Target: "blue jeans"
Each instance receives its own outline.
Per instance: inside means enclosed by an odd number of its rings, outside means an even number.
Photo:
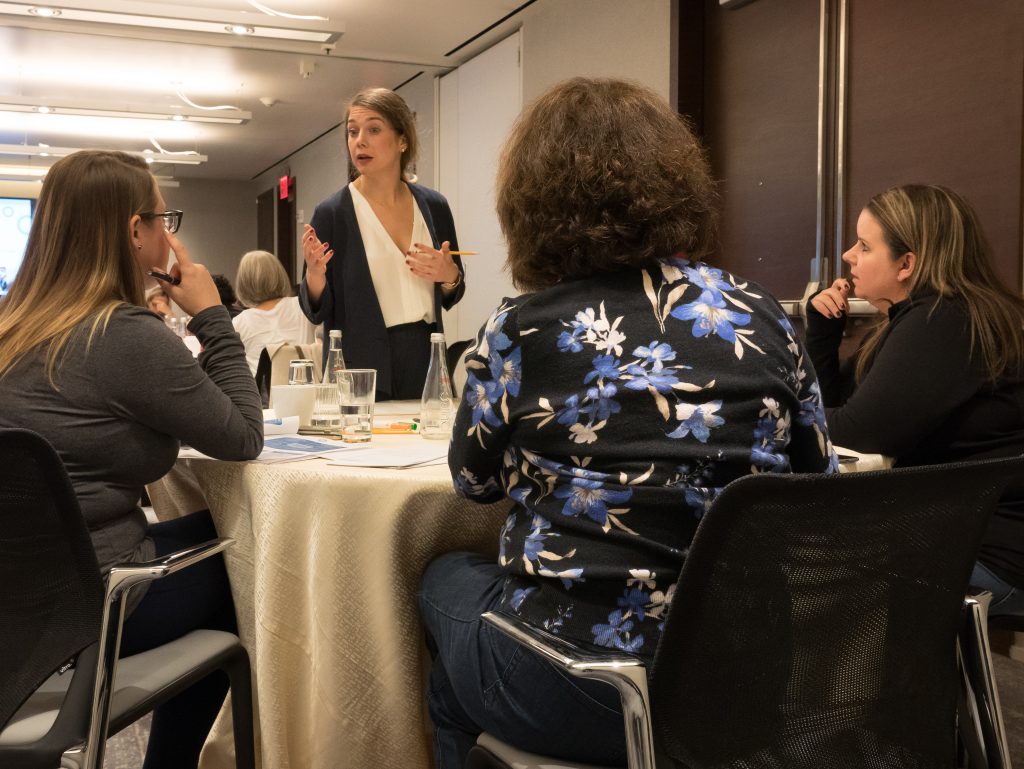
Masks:
[[[480,620],[481,613],[498,608],[505,576],[493,560],[477,554],[461,552],[443,555],[430,564],[424,576],[418,601],[433,661],[428,690],[429,712],[434,725],[434,745],[436,769],[461,769],[478,735],[484,731],[521,749],[557,758],[597,764],[625,764],[624,730],[618,693],[609,684],[573,678]]]
[[[971,586],[987,590],[992,593],[993,598],[989,608],[989,615],[1024,615],[1024,591],[1008,583],[979,562],[976,562],[970,580]]]

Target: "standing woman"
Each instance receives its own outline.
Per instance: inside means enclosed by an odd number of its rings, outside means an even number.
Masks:
[[[429,338],[431,331],[442,330],[442,308],[449,309],[462,298],[465,288],[462,261],[449,252],[458,248],[452,213],[443,195],[405,179],[406,168],[417,154],[417,139],[413,115],[402,98],[384,87],[363,90],[350,101],[345,116],[348,152],[359,177],[318,205],[302,239],[305,275],[300,286],[300,303],[309,320],[316,324],[323,323],[325,339],[334,328],[342,329],[346,361],[351,367],[377,369],[377,399],[419,399],[429,362]]]
[[[120,152],[81,151],[60,159],[49,171],[43,184],[21,269],[0,309],[0,426],[28,428],[44,436],[60,455],[73,485],[103,574],[118,562],[148,560],[217,536],[208,510],[149,527],[139,503],[144,484],[160,479],[173,466],[182,440],[212,458],[243,461],[258,456],[263,444],[261,401],[230,317],[206,268],[194,263],[174,233],[182,221],[182,211],[169,211],[143,159]],[[198,628],[234,630],[235,616],[224,564],[218,555],[130,595],[120,651],[125,657],[161,645]],[[226,677],[209,676],[155,710],[144,769],[196,767],[202,746],[227,691]],[[153,268],[165,269],[172,248],[178,260],[170,271],[181,283],[163,285],[168,297],[192,317],[188,328],[205,347],[197,362],[183,342],[144,306],[144,275]]]
[[[857,221],[857,241],[842,257],[850,267],[853,294],[868,301],[883,313],[881,323],[869,334],[854,357],[840,366],[838,350],[846,323],[850,282],[841,278],[808,302],[808,348],[819,377],[826,408],[828,429],[835,443],[855,450],[892,456],[898,466],[910,466],[1024,454],[1024,298],[1002,285],[993,269],[989,248],[972,206],[958,194],[942,186],[904,185],[873,196]],[[993,592],[992,613],[1024,614],[1024,482],[1005,496],[988,526],[971,582]]]

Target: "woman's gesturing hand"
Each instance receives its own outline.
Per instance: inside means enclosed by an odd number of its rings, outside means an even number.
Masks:
[[[329,244],[320,242],[315,231],[311,225],[305,223],[302,241],[303,258],[306,264],[307,276],[311,275],[321,277],[326,276],[326,266],[333,256],[334,252],[329,248]]]
[[[450,255],[450,246],[449,241],[444,241],[440,250],[435,249],[428,245],[420,243],[414,243],[406,255],[406,262],[413,274],[417,276],[434,282],[453,283],[459,279],[460,271]]]
[[[830,318],[839,318],[849,310],[848,298],[850,291],[849,282],[843,278],[839,278],[828,288],[822,291],[810,300],[812,305],[820,314]]]
[[[161,283],[166,294],[190,316],[195,316],[208,307],[220,305],[221,301],[216,285],[206,267],[191,260],[188,250],[180,240],[170,232],[164,231],[165,238],[176,257],[176,263],[170,267],[169,272],[173,277],[180,278],[180,284]]]

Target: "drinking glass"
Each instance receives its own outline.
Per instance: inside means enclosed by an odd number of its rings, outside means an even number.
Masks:
[[[341,428],[341,418],[339,394],[339,389],[334,383],[316,384],[315,398],[311,422],[311,427],[322,428],[337,434]]]
[[[372,437],[373,414],[375,401],[376,369],[345,369],[338,372],[337,392],[340,405],[342,440],[346,442],[369,442]]]
[[[290,360],[289,367],[288,385],[304,384],[315,384],[314,364],[312,360],[304,359]]]

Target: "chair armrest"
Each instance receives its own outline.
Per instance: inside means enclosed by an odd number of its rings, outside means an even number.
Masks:
[[[221,552],[234,544],[235,540],[230,538],[218,538],[149,561],[118,564],[111,569],[107,581],[107,600],[115,600],[128,588],[140,583],[163,578]]]
[[[235,542],[232,538],[221,538],[212,540],[145,562],[120,564],[113,567],[107,578],[99,642],[89,730],[86,746],[85,767],[95,760],[96,746],[105,742],[112,690],[120,649],[121,633],[125,610],[124,595],[133,586],[165,577],[222,551]]]
[[[604,681],[617,689],[622,703],[625,729],[628,764],[629,769],[654,769],[655,763],[646,667],[639,657],[611,651],[607,654],[588,650],[510,615],[494,612],[487,612],[481,615],[483,620],[509,637],[555,664],[574,676]]]

